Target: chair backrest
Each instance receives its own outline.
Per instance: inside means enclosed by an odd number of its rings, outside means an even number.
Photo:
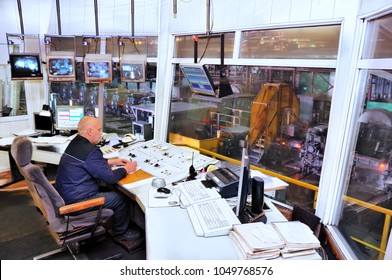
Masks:
[[[11,153],[14,158],[18,168],[24,177],[35,204],[40,210],[47,220],[51,228],[56,232],[60,232],[65,230],[65,218],[59,214],[59,208],[65,205],[64,201],[55,188],[52,186],[40,167],[31,163],[32,155],[32,142],[25,136],[17,136],[13,141],[11,148]]]

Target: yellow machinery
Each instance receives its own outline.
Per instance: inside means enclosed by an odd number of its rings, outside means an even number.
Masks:
[[[298,98],[290,85],[281,83],[266,83],[261,89],[254,100],[252,105],[250,118],[249,147],[251,147],[262,142],[269,144],[276,139],[282,128],[291,124],[298,119],[300,103]]]

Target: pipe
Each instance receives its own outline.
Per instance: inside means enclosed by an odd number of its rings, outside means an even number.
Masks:
[[[24,30],[23,17],[22,12],[21,1],[19,0],[17,0],[19,15],[20,24],[21,30],[21,34],[24,34]]]
[[[95,18],[95,22],[96,36],[100,35],[99,34],[98,16],[98,4],[97,2],[99,1],[95,0],[94,1],[94,8]]]
[[[58,32],[59,35],[62,35],[61,24],[61,20],[60,5],[60,0],[56,0],[56,6],[57,16]]]
[[[209,35],[211,31],[210,28],[210,0],[206,0],[206,34]]]
[[[173,0],[173,18],[176,18],[177,14],[177,0]]]
[[[134,0],[131,0],[131,26],[132,24],[131,29],[131,35],[133,38],[134,34],[134,22],[135,24],[134,15]]]

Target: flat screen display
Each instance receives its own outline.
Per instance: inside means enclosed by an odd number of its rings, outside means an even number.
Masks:
[[[17,79],[21,80],[26,79],[42,79],[41,67],[40,58],[39,54],[28,54],[24,53],[22,54],[10,54],[11,77],[11,79],[17,80]]]
[[[216,96],[215,89],[212,79],[209,74],[207,68],[203,65],[193,64],[195,65],[180,65],[181,70],[188,81],[191,88],[192,92],[212,96]]]
[[[56,129],[61,131],[72,130],[77,130],[78,124],[80,120],[84,117],[84,107],[82,106],[66,106],[60,105],[56,107]]]

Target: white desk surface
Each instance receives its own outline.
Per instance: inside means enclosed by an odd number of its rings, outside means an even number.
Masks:
[[[145,215],[147,259],[154,260],[178,260],[182,259],[187,260],[208,260],[217,259],[221,260],[228,259],[238,259],[233,247],[232,242],[228,236],[208,237],[198,237],[195,233],[186,209],[183,209],[178,206],[170,207],[162,207],[152,208],[148,207],[149,189],[153,188],[151,185],[151,180],[147,180],[134,186],[125,188],[130,194],[135,195],[137,203],[139,204]],[[53,164],[58,164],[68,142],[62,144],[40,145],[34,145],[33,159],[37,161],[45,162]],[[286,219],[267,197],[264,202],[271,208],[266,211],[267,222],[278,221],[285,221]],[[57,147],[57,150],[50,149],[51,145]],[[312,259],[318,259],[317,256]]]

